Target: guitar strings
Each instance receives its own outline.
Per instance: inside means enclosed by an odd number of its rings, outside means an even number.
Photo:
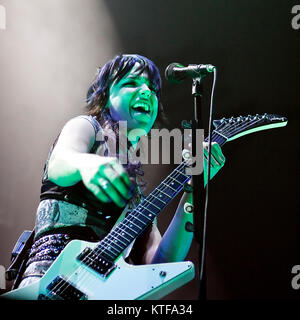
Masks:
[[[101,242],[103,245],[103,240],[104,242],[105,238],[100,242],[100,246],[96,247],[95,251],[100,254],[106,250],[108,250],[108,245],[110,245],[115,238],[116,236],[113,235],[113,233],[117,233],[117,237],[119,237],[121,231],[125,231],[125,229],[128,225],[129,224],[125,224],[128,222],[130,224],[132,222],[131,218],[133,219],[137,219],[137,218],[134,214],[134,209],[127,218],[128,220],[127,222],[123,221],[122,225],[117,227],[107,235],[107,237],[111,236],[112,240],[108,239],[106,240],[111,241],[107,244],[105,242],[101,249]],[[179,171],[181,165],[185,165],[185,162],[184,162],[174,170],[178,170],[179,174],[175,174],[177,179],[180,175],[183,175],[187,177],[186,181],[185,181],[181,183],[181,182],[176,180],[179,184],[183,185],[185,182],[191,178],[187,176],[186,175]],[[156,197],[161,191],[158,186],[150,195],[153,198],[159,199]],[[216,142],[220,139],[220,136],[214,132],[212,134],[212,140]],[[86,277],[84,276],[77,282],[84,281],[88,275],[90,274],[86,273]],[[136,210],[138,213],[144,215],[145,212],[139,211],[137,206]],[[170,178],[170,174],[163,182],[166,181]],[[176,193],[180,192],[180,190],[176,190],[175,194]],[[182,186],[179,186],[179,189],[182,189]],[[120,247],[122,251],[125,249]],[[117,257],[111,257],[114,259]],[[222,139],[223,141],[222,142],[224,143],[224,139]],[[141,211],[143,209],[143,205],[142,207]],[[154,193],[158,192],[158,194]],[[165,203],[165,205],[167,204],[169,203]],[[154,213],[153,214],[156,216]],[[121,228],[124,227],[123,229]],[[121,230],[116,230],[119,229]]]
[[[109,243],[105,243],[105,238],[103,239],[104,245],[103,251],[100,250],[102,250],[101,246],[96,248],[96,252],[97,251],[101,253],[106,249],[106,250],[108,249],[109,251],[109,248],[105,248],[105,246],[113,244],[112,243],[114,239],[115,241],[115,236],[111,234],[114,232],[117,233],[117,238],[120,234],[120,231],[124,231],[124,228],[123,230],[117,227],[113,232],[110,232],[108,236],[112,236],[112,240],[106,239],[108,242]],[[227,130],[227,126],[225,126],[225,128],[224,132],[228,133],[234,131],[239,125],[240,127],[240,128],[244,126],[240,124],[236,124],[235,122],[234,128],[231,130]],[[135,225],[132,220],[130,220],[131,217],[129,217],[128,222],[131,223],[131,222]],[[256,121],[252,119],[250,122],[250,124],[252,120],[252,124],[258,121]],[[133,214],[132,214],[132,218],[135,219],[137,219]],[[151,196],[155,198],[156,198],[155,195],[154,196],[152,192]],[[142,211],[140,213],[144,216],[145,216]],[[155,191],[159,190],[158,189],[158,188],[154,190]],[[140,229],[140,228],[137,224],[136,226]],[[262,119],[258,119],[259,122]],[[121,240],[119,241],[123,243]],[[113,246],[112,249],[114,250]],[[114,251],[118,252],[117,250]],[[126,226],[126,224],[123,225]],[[119,229],[121,230],[116,230]]]
[[[66,279],[61,280],[53,287],[51,291],[53,292],[58,289],[61,289],[60,294],[62,294],[71,284],[68,283],[68,279],[69,281],[73,275],[78,271],[84,267],[80,264],[75,271]],[[138,204],[137,208],[132,211],[127,217],[127,221],[123,220],[123,224],[122,221],[119,226],[116,227],[114,231],[119,227],[120,227],[120,231],[125,231],[125,228],[128,227],[128,223],[132,222],[131,218],[134,218],[134,214],[132,214],[139,206]],[[107,248],[107,244],[102,247],[104,248],[101,248],[101,244],[106,237],[99,242],[100,247],[96,247],[96,249],[100,248],[100,254],[104,252]],[[89,276],[89,272],[85,272],[82,276],[80,280],[78,282],[85,280]],[[149,196],[153,198],[154,199],[148,199],[151,200],[155,199],[155,197],[151,194],[157,192],[157,187],[154,191],[149,194]],[[176,193],[180,192],[183,187],[179,181],[177,182],[180,184],[179,189],[174,192]],[[93,253],[93,251],[89,254],[88,254],[82,262],[86,261]],[[185,161],[184,161],[175,169],[179,169],[181,166],[185,166]],[[180,174],[181,175],[184,174],[180,172],[178,173],[176,172],[175,178],[178,178]],[[170,175],[162,182],[169,183],[172,181],[167,182],[168,179],[170,179]],[[46,298],[48,296],[50,299],[51,292],[48,293],[50,294],[46,294]],[[113,238],[108,244],[110,245],[113,241],[114,237]],[[106,236],[108,236],[113,232],[111,232]],[[92,262],[89,264],[86,266],[90,266]],[[188,179],[186,180],[189,180],[189,176]],[[133,240],[129,243],[130,244]],[[154,217],[155,218],[156,214]]]
[[[155,218],[156,214],[139,204],[135,209],[130,212],[128,216],[124,219],[122,223],[121,223],[112,230],[104,239],[101,240],[101,243],[105,242],[104,240],[108,241],[109,242],[104,244],[106,245],[108,244],[110,245],[115,238],[114,239],[114,236],[112,240],[108,239],[105,238],[111,235],[112,237],[112,233],[119,233],[116,235],[119,235],[120,231],[125,231],[124,227],[128,226],[127,222],[132,222],[134,221],[130,218],[136,219],[135,212],[139,214],[141,214],[149,220],[151,221]],[[154,193],[157,191],[160,191],[157,186],[145,199],[152,200],[158,199],[155,196],[159,195]],[[145,211],[141,210],[145,209],[151,212],[154,216],[154,218],[148,218]],[[178,174],[176,174],[176,178],[178,178],[180,174],[183,175],[180,171],[178,176]],[[98,251],[102,249],[100,245],[97,248]],[[163,182],[167,181],[167,179],[171,177],[169,175]],[[178,183],[182,183],[180,182],[178,181]],[[126,244],[127,246],[130,244]],[[178,192],[178,190],[175,191]],[[161,210],[160,207],[159,210]],[[111,257],[114,258],[116,257]]]
[[[143,215],[145,217],[146,212],[144,211],[144,207],[140,208],[138,207],[130,213],[126,218],[126,222],[124,218],[122,225],[121,224],[114,230],[115,236],[112,231],[109,235],[112,239],[107,239],[107,243],[101,241],[100,245],[93,251],[98,255],[102,255],[103,252],[107,256],[107,250],[111,252],[111,246],[115,245],[114,241],[119,238],[122,232],[125,232],[125,234],[129,235],[131,234],[127,232],[126,228],[129,224],[130,228],[132,228],[130,225],[138,219],[137,216]],[[185,175],[185,181],[183,182],[176,180],[179,184],[179,187],[176,189],[174,189],[176,194],[182,189],[182,185],[191,178],[187,176],[180,172],[176,173],[176,179],[181,175]],[[159,186],[147,197],[151,201],[155,200],[160,193]],[[139,234],[136,235],[129,243],[125,245],[127,246],[121,250],[118,255],[112,256],[113,260],[118,257],[118,256]],[[137,226],[139,230],[140,234],[145,230],[148,225],[143,225],[145,226],[141,228]],[[162,209],[160,207],[159,212],[155,213],[151,211],[153,217],[156,217]],[[167,206],[168,202],[163,201],[164,205],[162,206]],[[84,281],[87,277],[83,277],[80,281]],[[169,181],[170,176],[163,181]],[[148,218],[151,222],[154,218],[151,219]],[[172,199],[172,196],[169,197]]]
[[[223,133],[225,132],[226,134],[231,133],[237,129],[241,130],[250,125],[253,125],[261,121],[263,119],[253,119],[249,120],[249,121],[245,123],[246,122],[241,123],[237,123],[233,126],[230,126],[226,127]]]
[[[67,288],[69,286],[67,282],[60,281],[62,282],[60,283],[58,282],[56,286],[52,289],[52,291],[57,290],[59,288],[61,289],[61,293],[63,293]],[[90,275],[87,273],[86,273],[80,278],[83,278],[79,281],[83,281],[87,279],[85,278]],[[67,280],[69,280],[75,273],[79,268],[72,273]],[[130,218],[128,222],[127,220],[124,225],[123,223],[124,228],[126,227],[126,223],[131,221],[130,220]],[[100,241],[100,245],[101,243],[104,239]],[[104,247],[104,250],[100,252],[102,253],[105,249]],[[88,255],[87,257],[84,259],[88,259]],[[81,268],[82,268],[82,266],[78,266]],[[62,288],[65,286],[65,287],[63,290]],[[86,265],[89,266],[89,265],[90,264]],[[165,180],[167,180],[166,178]],[[121,229],[122,231],[122,228]]]
[[[136,207],[123,221],[120,225],[116,227],[114,231],[108,234],[111,238],[112,239],[107,239],[107,243],[103,242],[104,238],[100,243],[100,245],[93,251],[97,253],[95,254],[99,254],[101,255],[104,251],[107,255],[107,250],[109,250],[109,246],[112,245],[113,241],[117,238],[118,239],[120,235],[121,232],[125,232],[128,236],[128,232],[126,230],[127,226],[132,223],[134,219],[138,219],[137,218],[136,216],[141,214],[145,217],[145,212],[142,210],[146,208],[139,208],[139,206]],[[160,190],[159,191],[158,187],[152,192],[151,193],[147,198],[151,201],[155,200],[157,195],[158,195]],[[185,184],[178,181],[177,181],[179,184],[179,188],[174,192],[177,193],[182,189],[182,185],[180,184]],[[167,181],[170,180],[170,175],[163,181],[169,184],[172,181]],[[184,173],[180,172],[176,172],[175,177],[177,178]],[[133,240],[128,244],[127,244],[125,248],[122,248],[122,252],[130,244]],[[152,213],[154,217],[152,220],[159,214]],[[186,176],[186,181],[190,178]],[[114,259],[118,256],[114,255],[113,259]],[[143,228],[139,230],[144,232]],[[116,233],[117,235],[113,235],[113,233]],[[180,169],[180,166],[176,167]],[[160,211],[162,210],[159,207]],[[167,203],[163,204],[166,205]],[[126,219],[127,221],[124,220]],[[83,278],[82,281],[84,280]]]
[[[133,213],[134,209],[127,220],[129,220],[122,223],[124,224],[118,226],[107,235],[107,237],[111,236],[113,238],[111,239],[112,240],[108,239],[106,240],[110,241],[108,244],[109,246],[115,238],[119,236],[119,233],[116,232],[120,232],[125,230],[125,228],[129,225],[125,223],[130,223],[132,222],[131,218],[136,218]],[[69,285],[67,282],[60,281],[62,283],[57,282],[59,283],[51,290],[54,290],[58,288],[61,283],[61,286],[61,287],[66,286],[62,291],[66,290]],[[217,142],[219,141],[216,141],[223,137],[221,137],[213,131],[212,136],[212,140],[216,142]],[[149,195],[153,196],[153,194],[157,191],[162,191],[157,188]],[[107,243],[103,245],[103,250],[99,252],[101,253],[106,249],[105,246],[107,246]],[[76,270],[69,276],[68,280],[75,274]],[[175,169],[179,169],[181,165],[185,166],[185,162],[181,162],[183,163]],[[84,275],[81,280],[78,281],[83,281],[87,278]],[[176,174],[176,179],[181,174],[183,173],[179,172],[179,174]],[[170,174],[163,182],[165,181],[167,184],[167,181],[170,176]],[[86,256],[85,259],[88,259],[89,257],[92,253]],[[101,249],[101,246],[96,247],[96,248],[98,252],[100,247]],[[100,241],[100,246],[103,241],[105,238]],[[117,236],[114,236],[113,233],[117,233]],[[117,230],[117,227],[119,227],[120,230]],[[91,264],[87,264],[88,267]],[[81,264],[79,267],[82,268]],[[125,249],[121,248],[123,252],[123,250]],[[88,273],[86,273],[87,275],[88,277]],[[179,192],[178,189],[177,192]],[[143,214],[143,212],[140,213]],[[79,269],[78,267],[77,270]]]
[[[127,226],[128,228],[128,223],[130,224],[132,222],[131,217],[132,219],[136,218],[133,211],[137,211],[138,213],[143,215],[144,212],[143,212],[136,210],[139,206],[139,205],[116,227],[103,239],[99,242],[99,246],[97,247],[96,248],[97,253],[102,253],[110,246],[115,238],[119,236],[119,232],[124,231]],[[59,284],[59,281],[53,289],[52,287],[52,291],[59,288],[59,285],[61,285],[61,289],[64,285],[66,287],[60,292],[63,293],[70,285],[72,285],[67,282],[76,272],[80,268],[84,268],[80,265],[65,281],[65,282],[61,280]],[[212,136],[212,140],[215,142],[221,143],[217,142],[221,139],[223,143],[221,144],[225,143],[223,138],[218,135],[217,129],[220,129],[218,128],[217,128],[213,131]],[[160,189],[159,191],[158,186],[154,191],[149,194],[149,196],[155,199],[159,199],[155,197],[155,196],[159,194],[161,190]],[[82,277],[83,278],[77,282],[83,281],[89,276],[89,272],[85,272]],[[105,239],[111,235],[112,239],[106,239],[111,242],[109,242],[103,245],[102,249],[101,247],[101,243],[103,243]],[[185,161],[183,161],[175,170],[180,168],[181,165],[185,166]],[[181,175],[186,175],[180,172],[176,173],[176,178],[178,178],[180,174]],[[163,182],[167,183],[167,179],[170,179],[170,174]],[[176,181],[180,184],[179,189],[183,188],[181,184],[184,184],[178,181]],[[112,235],[113,232],[118,232],[116,237]],[[233,130],[228,130],[227,132],[225,129],[226,134]],[[176,193],[180,192],[182,190],[176,190],[175,194]],[[86,260],[93,252],[92,253],[87,255]],[[191,179],[187,176],[187,180]],[[153,194],[158,191],[158,194]],[[89,266],[92,262],[86,265]],[[155,213],[154,215],[154,219],[156,217]],[[128,246],[133,240],[127,245],[128,248]],[[144,209],[142,206],[141,210]],[[124,220],[127,218],[127,221]],[[119,229],[121,230],[116,230]],[[100,248],[100,252],[99,251]]]
[[[254,125],[260,122],[262,122],[265,120],[263,119],[252,119],[247,122],[237,123],[234,124],[234,125],[227,123],[223,129],[222,128],[220,129],[225,131],[220,131],[220,134],[222,134],[226,135],[231,133],[235,130],[237,129],[241,130],[250,125]]]
[[[131,222],[138,227],[138,229],[142,230],[139,225],[137,225],[132,221],[134,220],[130,220],[131,218],[139,220],[143,224],[147,227],[147,223],[146,225],[142,220],[138,219],[134,212],[136,212],[144,217],[148,220],[151,221],[156,217],[157,214],[149,209],[149,208],[143,206],[141,202],[135,209],[131,211],[127,217],[123,220],[127,219],[129,223],[130,222]],[[163,191],[158,188],[164,183],[170,184],[168,183],[166,179],[170,178],[170,174],[167,178],[144,199],[147,202],[152,201],[156,199],[157,200],[164,204],[163,206],[167,205],[168,203],[162,200],[159,196],[162,192]],[[177,171],[178,171],[179,175],[176,173],[176,177],[177,179],[180,175],[184,175],[188,180],[190,178],[183,173],[178,170],[178,168],[181,169],[179,165],[174,171]],[[122,230],[118,230],[116,229],[120,229],[120,225],[107,235],[110,236],[114,232],[119,234],[119,231],[123,231]],[[165,194],[171,200],[173,195]],[[181,182],[177,180],[176,181],[180,184],[184,184],[186,182]],[[178,193],[179,191],[175,189],[175,193]],[[151,212],[150,216],[146,211]],[[159,208],[157,208],[161,211],[163,209]],[[150,218],[153,214],[154,218]],[[153,206],[155,206],[154,203]],[[168,187],[171,188],[173,187]]]
[[[124,229],[120,229],[120,225],[115,227],[101,242],[105,246],[113,244],[124,250],[125,249],[121,247],[115,241],[116,239],[127,246],[129,245],[125,243],[119,239],[120,236],[125,239],[122,235],[121,231],[125,231]],[[140,204],[137,206],[136,211],[137,211],[148,220],[151,220],[151,218],[148,218],[145,211],[141,211],[146,208],[146,211],[150,212],[155,215],[155,213]],[[139,225],[135,224],[133,221],[134,219],[139,221],[143,223],[144,224],[145,223],[134,215],[134,211],[132,211],[127,218],[129,223],[133,223],[138,229],[142,230]],[[150,195],[154,198],[160,201],[165,205],[168,203],[164,203],[164,201],[159,198],[160,193],[161,195],[162,190],[160,190],[158,186]],[[221,137],[220,136],[216,134],[212,134],[217,138],[213,140],[217,140]],[[99,246],[95,249],[99,252],[99,248],[101,251],[101,246]],[[179,175],[184,175],[183,173],[179,172]],[[112,249],[117,252],[119,251],[115,250],[112,246]],[[140,211],[138,210],[140,205],[141,207]],[[157,190],[158,194],[154,194]],[[166,194],[170,199],[171,197]],[[175,171],[176,170],[181,167],[179,166]],[[133,219],[131,220],[130,221],[131,216]],[[114,235],[115,232],[118,235]],[[113,239],[109,239],[110,236]],[[103,250],[108,249],[110,248],[104,248],[105,249]],[[114,259],[116,257],[110,257]],[[131,237],[131,234],[128,235]]]
[[[124,231],[128,224],[125,223],[130,223],[133,221],[129,219],[132,218],[136,218],[133,213],[134,209],[129,216],[128,214],[128,221],[124,221],[125,219],[123,221],[124,223],[122,223],[110,232],[107,236],[107,237],[111,235],[112,239],[109,244],[111,244],[114,239],[114,235],[113,237],[112,235],[113,232],[117,232],[117,227],[119,227],[120,231]],[[70,285],[72,285],[67,282],[78,270],[83,268],[82,264],[68,277],[64,283],[62,280],[58,282],[54,288],[52,288],[52,291],[59,288],[59,285],[61,288],[65,286],[65,288],[60,292],[63,293]],[[220,135],[216,134],[215,129],[212,134],[212,140],[216,142],[221,138]],[[79,281],[78,280],[79,283],[85,280],[89,276],[89,272],[85,272]],[[162,191],[157,188],[153,191],[149,195],[153,197],[153,193],[157,191]],[[184,161],[175,169],[179,169],[181,165],[185,166],[185,161]],[[104,250],[100,251],[100,254],[105,251],[107,244],[105,244],[103,249]],[[180,175],[184,175],[183,173],[179,172],[179,174],[176,174],[176,179]],[[167,179],[170,179],[170,174],[163,182],[165,181],[167,184]],[[99,243],[101,246],[101,244],[106,237],[100,241]],[[89,259],[88,258],[92,253],[86,256],[85,259]],[[182,190],[176,190],[175,194],[176,193],[180,192]],[[98,250],[100,246],[95,248]],[[87,264],[87,266],[90,266],[91,262],[90,264]],[[224,144],[224,140],[222,138],[223,142]],[[48,295],[50,298],[50,293]],[[182,189],[182,186],[179,187]],[[139,207],[137,206],[136,210]],[[178,180],[179,184],[182,184],[179,182]],[[189,176],[188,179],[186,180],[189,180]],[[139,213],[143,214],[142,212]],[[118,233],[117,236],[119,235]]]
[[[100,246],[95,248],[99,251],[99,247],[100,248],[104,250],[100,251],[100,255],[103,251],[104,252],[107,246],[107,244],[106,244],[101,248],[101,244],[106,237],[110,236],[112,237],[112,239],[108,244],[110,245],[115,238],[112,235],[113,232],[117,232],[117,230],[115,230],[119,227],[120,230],[118,232],[123,231],[125,231],[125,228],[129,225],[125,223],[131,223],[133,221],[129,219],[131,218],[135,218],[134,214],[130,214],[127,218],[128,218],[127,221],[124,221],[126,218],[123,221],[124,223],[122,223],[110,232],[107,236],[99,242]],[[60,287],[62,288],[64,286],[66,287],[60,292],[63,293],[70,285],[72,285],[67,282],[76,272],[79,268],[83,268],[81,264],[65,281],[65,282],[61,280],[61,281],[56,284],[54,288],[52,288],[52,292]],[[216,130],[214,130],[212,135],[213,141],[218,142],[217,140],[219,140],[220,136],[216,134],[215,133]],[[89,276],[89,272],[85,272],[82,277],[83,278],[77,282],[83,281]],[[159,191],[158,186],[154,191],[149,194],[152,198],[154,192]],[[184,161],[175,169],[179,169],[181,165],[185,166],[185,161]],[[184,173],[178,172],[180,173],[176,175],[176,179],[177,178]],[[167,179],[170,179],[170,174],[163,182],[167,183]],[[93,254],[93,252],[92,252],[86,256],[85,259],[88,259],[89,256]],[[176,190],[175,194],[176,193],[180,192],[182,190]],[[50,297],[50,292],[49,291],[48,297]],[[86,265],[89,266],[92,262]],[[182,189],[182,186],[179,187]],[[139,207],[137,206],[136,210]],[[133,213],[134,209],[133,211],[130,213]],[[119,234],[116,235],[119,236]],[[179,181],[178,182],[181,184]]]
[[[153,196],[151,197],[157,199],[162,202],[163,202],[159,197],[155,197],[160,195],[162,191],[159,188],[158,186],[147,198],[146,196],[146,200],[149,196]],[[152,211],[142,206],[142,204],[139,204],[136,209],[137,212],[141,214],[148,219],[151,220],[146,216],[145,216],[145,212],[141,211],[138,210],[139,206],[143,207],[141,209],[141,210],[145,209],[155,215]],[[130,218],[136,219],[142,222],[143,224],[143,222],[134,215],[134,209],[128,216],[129,219],[128,222],[133,222]],[[109,236],[114,237],[113,232],[118,233],[117,236],[119,236],[119,231],[124,231],[121,229],[122,230],[117,230],[120,225],[114,229],[106,236]],[[220,138],[220,136],[216,134],[213,133],[213,137],[216,137],[216,139],[213,139],[214,141]],[[187,177],[185,174],[179,171],[179,173],[180,174],[175,177],[179,177],[179,175],[184,175]],[[163,184],[163,182],[169,178],[170,178],[170,174],[169,176],[159,185]],[[178,183],[183,184],[187,181],[181,182],[177,181]],[[179,169],[180,167],[179,165],[174,171]],[[173,196],[169,196],[166,194],[170,199]],[[176,190],[176,194],[177,193],[180,191]],[[136,226],[139,228],[139,227],[137,224]],[[156,195],[155,192],[158,192]],[[165,205],[168,203],[164,203]],[[103,242],[104,238],[101,242]],[[121,240],[119,241],[123,243]],[[190,177],[187,178],[190,179]],[[111,243],[110,241],[109,245]],[[122,248],[123,250],[125,249],[123,248]],[[98,249],[100,248],[99,246]]]

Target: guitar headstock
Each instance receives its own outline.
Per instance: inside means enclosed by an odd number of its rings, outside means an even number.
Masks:
[[[279,115],[264,113],[266,114],[260,115],[259,114],[253,115],[242,116],[227,118],[223,118],[219,120],[214,120],[213,122],[215,129],[214,131],[221,135],[228,141],[236,139],[244,135],[263,130],[271,129],[286,126],[287,122],[288,122],[287,118]]]

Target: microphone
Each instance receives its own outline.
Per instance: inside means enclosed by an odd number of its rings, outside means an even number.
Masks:
[[[168,65],[165,71],[165,78],[169,81],[176,84],[181,83],[184,79],[188,77],[193,78],[197,78],[201,76],[205,76],[208,73],[214,72],[215,66],[209,64],[201,64],[197,65],[195,64],[191,64],[186,67],[178,63],[170,63],[172,64]]]

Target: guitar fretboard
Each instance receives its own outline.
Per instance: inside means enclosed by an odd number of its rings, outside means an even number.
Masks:
[[[143,200],[136,208],[129,213],[127,217],[104,238],[99,244],[96,249],[98,253],[108,259],[113,259],[113,260],[119,256],[121,252],[125,250],[131,242],[144,232],[144,231],[158,215],[183,188],[186,182],[190,181],[190,176],[185,173],[187,165],[184,160],[178,167],[174,169],[172,173],[164,180],[146,197]]]
[[[191,176],[186,174],[187,162],[183,161],[179,166],[177,166],[167,178],[161,182],[159,186],[154,189],[136,208],[129,213],[127,217],[104,238],[95,249],[100,254],[105,258],[113,260],[119,256],[128,246],[131,242],[144,232],[145,230],[165,207],[169,204],[184,187],[185,184],[190,180]],[[214,130],[212,133],[212,141],[222,145],[228,140]]]
[[[127,217],[102,240],[99,243],[95,250],[96,253],[110,260],[115,260],[128,246],[131,242],[144,232],[144,231],[158,215],[176,196],[183,188],[185,184],[189,181],[190,177],[186,172],[187,162],[183,161],[177,168],[134,209],[129,213]],[[259,128],[266,129],[266,125],[273,127],[286,125],[287,121],[286,118],[275,115],[269,115],[265,114],[261,116],[260,115],[217,120],[213,121],[216,129],[212,131],[211,138],[212,142],[216,142],[221,146],[234,137],[248,130],[255,128],[259,131]],[[208,141],[207,137],[204,141]]]

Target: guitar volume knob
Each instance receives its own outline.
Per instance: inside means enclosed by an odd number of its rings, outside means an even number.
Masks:
[[[166,277],[167,273],[166,271],[160,271],[159,275],[161,276],[159,277]]]

